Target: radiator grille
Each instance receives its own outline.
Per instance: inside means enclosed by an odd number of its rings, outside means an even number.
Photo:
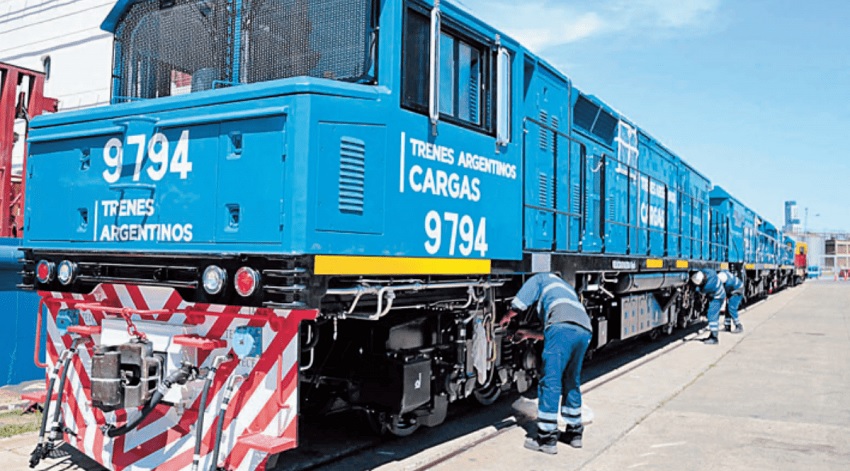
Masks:
[[[573,115],[575,124],[588,131],[590,131],[596,119],[596,116],[599,110],[599,107],[587,99],[583,96],[579,96],[575,105]]]
[[[243,81],[256,82],[298,76],[308,76],[350,81],[365,81],[371,67],[370,49],[375,38],[371,26],[371,0],[247,0],[245,8],[242,29],[242,49],[244,56]]]
[[[604,111],[600,112],[596,122],[593,127],[592,132],[604,142],[611,144],[614,139],[614,135],[619,121],[612,115]]]
[[[136,3],[129,9],[116,32],[115,50],[121,83],[114,95],[117,102],[137,98],[154,98],[211,89],[215,80],[226,80],[228,66],[226,50],[230,31],[226,0],[208,0],[204,2],[193,0],[175,0],[170,7],[157,0],[150,0]]]
[[[116,67],[119,81],[114,93],[114,101],[128,101],[140,98],[155,98],[211,89],[236,82],[256,82],[298,76],[308,76],[365,83],[374,81],[377,30],[373,26],[373,0],[243,0],[240,24],[234,0],[140,0],[130,7],[116,30]]]

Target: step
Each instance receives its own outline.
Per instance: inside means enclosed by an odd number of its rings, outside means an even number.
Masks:
[[[44,403],[46,399],[47,392],[43,390],[41,391],[35,391],[23,393],[21,394],[20,399],[40,404]],[[57,394],[53,392],[51,400],[56,400]]]
[[[212,350],[225,347],[228,343],[224,340],[220,339],[212,339],[191,334],[186,335],[177,335],[173,337],[173,342],[178,345],[197,348],[203,350]]]
[[[77,325],[73,325],[66,328],[68,332],[77,334],[83,336],[91,337],[91,336],[100,334],[102,330],[101,326]]]
[[[271,454],[276,454],[297,447],[296,440],[288,437],[275,437],[259,433],[241,435],[237,440],[237,444],[242,444],[252,449]]]

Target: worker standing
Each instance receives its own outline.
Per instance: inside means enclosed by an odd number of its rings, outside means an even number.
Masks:
[[[691,281],[696,287],[696,291],[706,296],[710,299],[707,313],[710,335],[704,342],[705,344],[714,345],[719,343],[718,331],[719,329],[719,314],[726,296],[726,292],[716,272],[711,269],[701,269],[692,274]]]
[[[743,299],[744,289],[744,284],[742,280],[729,271],[724,270],[718,273],[718,277],[724,288],[727,299],[727,310],[724,323],[726,331],[737,334],[743,332],[743,325],[739,320],[738,309]],[[732,326],[734,322],[734,331]]]
[[[543,332],[524,329],[517,330],[514,341],[529,339],[543,340],[543,375],[538,384],[538,404],[537,435],[526,439],[525,448],[550,454],[556,454],[558,438],[576,448],[582,447],[583,426],[581,420],[581,407],[580,376],[583,360],[592,336],[591,322],[573,287],[554,273],[541,273],[529,278],[522,286],[511,304],[511,309],[500,323],[506,326],[518,311],[524,311],[537,301],[537,314]],[[559,404],[561,416],[567,425],[563,434],[559,434],[558,425]]]

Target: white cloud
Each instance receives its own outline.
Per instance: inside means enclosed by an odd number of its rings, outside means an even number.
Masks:
[[[675,29],[681,29],[700,24],[706,17],[711,15],[720,5],[720,0],[617,0],[613,8],[623,13],[621,19],[623,28],[627,29],[633,25],[652,25],[664,28]]]
[[[509,34],[534,51],[539,51],[544,48],[578,41],[588,38],[614,34],[627,35],[643,35],[675,32],[703,26],[718,8],[721,0],[598,0],[594,1],[508,0],[455,0],[489,23]]]
[[[558,44],[573,42],[599,34],[606,27],[604,22],[594,11],[578,15],[568,15],[561,11],[548,15],[544,25],[540,22],[539,15],[523,6],[521,10],[512,12],[510,23],[505,25],[505,32],[519,40],[526,46],[533,50],[539,50],[545,47]],[[531,16],[526,20],[525,16]]]

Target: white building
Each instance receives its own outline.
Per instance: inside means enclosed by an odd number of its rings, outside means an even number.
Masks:
[[[108,104],[110,96],[112,51],[112,35],[98,28],[116,2],[114,0],[0,0],[0,61],[35,70],[44,71],[49,74],[44,95],[59,99],[59,110],[69,110]]]

